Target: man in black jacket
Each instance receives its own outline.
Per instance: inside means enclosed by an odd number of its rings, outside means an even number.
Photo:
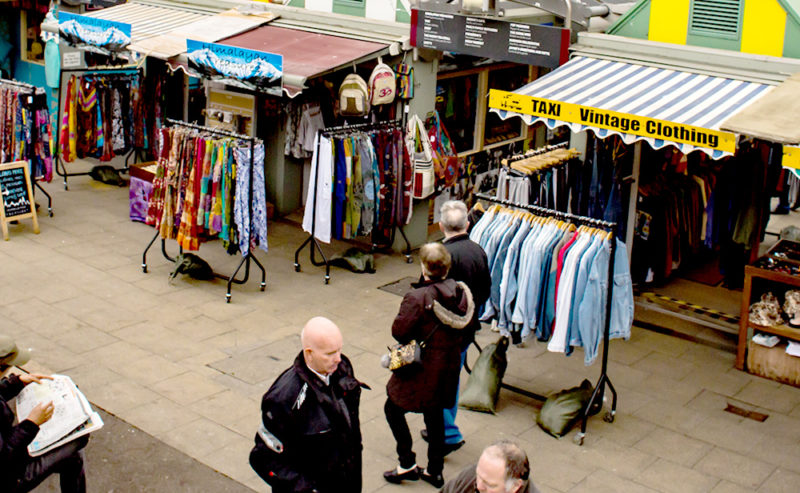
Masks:
[[[250,454],[250,464],[260,477],[270,484],[274,493],[292,492],[347,493],[360,493],[362,484],[362,441],[359,418],[359,404],[362,384],[355,378],[350,361],[341,353],[342,337],[339,329],[331,320],[316,316],[307,322],[301,334],[302,351],[296,358],[292,366],[279,376],[262,399],[262,423],[255,437],[255,445]]]
[[[441,205],[439,225],[445,236],[443,244],[451,255],[452,262],[448,278],[464,282],[472,293],[475,309],[472,320],[465,330],[461,362],[462,368],[469,344],[474,340],[475,331],[480,330],[479,315],[483,306],[489,297],[491,285],[491,279],[487,256],[482,247],[470,239],[467,230],[469,225],[467,208],[463,201],[451,200]],[[453,407],[444,411],[445,429],[445,455],[460,448],[464,443],[464,438],[455,422],[458,406],[457,402]],[[427,431],[422,429],[422,437],[427,440]]]

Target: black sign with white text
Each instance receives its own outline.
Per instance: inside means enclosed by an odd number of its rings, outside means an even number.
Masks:
[[[457,53],[550,68],[556,68],[567,61],[570,30],[555,27],[504,21],[487,17],[467,16],[458,14],[426,11],[414,9],[412,13],[411,24],[411,44],[417,47]]]

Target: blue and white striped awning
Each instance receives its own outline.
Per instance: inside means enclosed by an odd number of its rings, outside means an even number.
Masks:
[[[578,56],[552,72],[517,90],[513,94],[611,112],[716,131],[726,119],[751,104],[771,89],[771,85],[650,66]],[[628,144],[645,139],[655,150],[672,144],[685,153],[701,150],[716,160],[732,152],[683,142],[675,142],[665,138],[655,138],[577,122],[516,112],[509,107],[503,109],[493,105],[491,109],[503,119],[518,115],[529,125],[542,121],[550,128],[567,124],[575,133],[592,129],[600,139],[616,133]]]

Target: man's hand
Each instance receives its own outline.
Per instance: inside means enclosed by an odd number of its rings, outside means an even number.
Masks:
[[[54,405],[52,401],[45,403],[43,402],[36,405],[32,410],[27,419],[33,422],[38,426],[40,426],[51,418],[53,414],[54,409]]]
[[[35,382],[40,384],[42,379],[46,379],[53,380],[53,377],[48,375],[22,373],[19,376],[20,381],[25,385]]]

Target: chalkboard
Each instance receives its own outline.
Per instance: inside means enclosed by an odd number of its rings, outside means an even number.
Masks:
[[[35,233],[39,233],[38,222],[29,175],[28,163],[24,161],[20,161],[12,163],[0,165],[0,195],[2,199],[2,209],[0,209],[0,223],[2,227],[4,239],[8,241],[8,221],[27,218],[29,217],[33,219]]]

